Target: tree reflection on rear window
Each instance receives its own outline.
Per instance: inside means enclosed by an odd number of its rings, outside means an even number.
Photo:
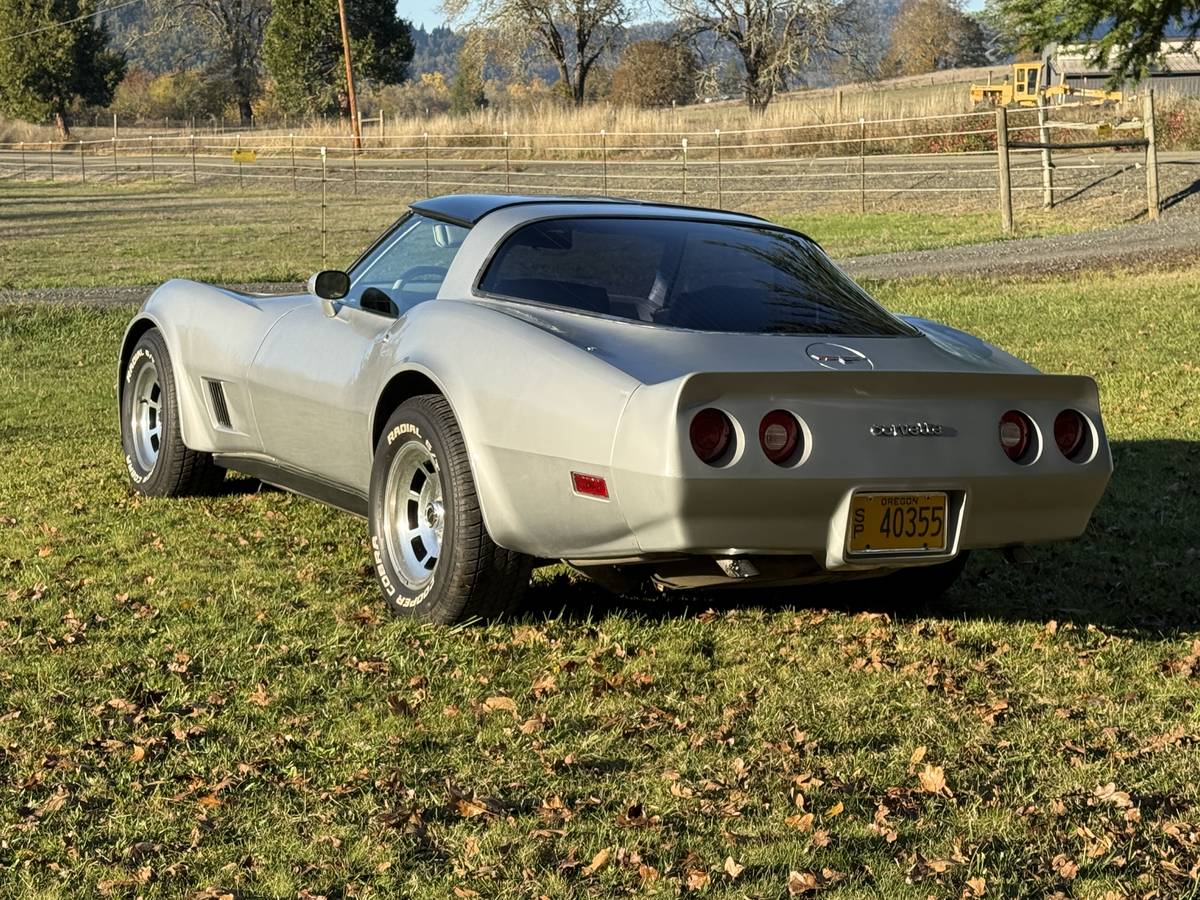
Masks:
[[[488,267],[479,287],[491,295],[676,328],[743,333],[787,333],[856,336],[914,335],[918,332],[887,312],[834,265],[815,243],[801,235],[767,228],[690,220],[598,217],[545,220],[523,226],[507,238]]]

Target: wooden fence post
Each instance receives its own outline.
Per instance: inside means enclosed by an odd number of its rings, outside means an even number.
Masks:
[[[290,144],[290,151],[293,188],[294,192],[298,191],[297,174],[295,152],[295,137],[294,133],[289,134]]]
[[[117,157],[117,138],[114,132],[114,135],[111,140],[112,153],[113,173],[114,183],[119,183],[119,171]],[[115,121],[115,114],[114,116],[114,123]]]
[[[719,128],[715,130],[717,165],[717,204],[718,208],[723,207],[722,161],[722,156],[721,133]]]
[[[49,140],[47,143],[49,162],[50,181],[54,182],[55,178],[54,168],[53,145]]]
[[[865,117],[860,116],[859,122],[860,126],[859,171],[860,177],[859,182],[860,192],[860,214],[865,214],[865,121]]]
[[[359,140],[355,139],[352,143],[352,167],[353,193],[354,197],[358,195],[358,182],[357,159],[359,144]],[[361,135],[361,123],[360,121],[359,132]]]
[[[20,141],[20,149],[22,172],[22,181],[26,181],[28,180],[26,164],[25,145],[25,141]]]
[[[322,268],[326,266],[327,252],[326,204],[326,169],[327,147],[320,147],[321,167],[321,227],[322,249]]]
[[[687,195],[687,161],[688,141],[686,137],[682,139],[682,201],[686,203]]]
[[[1052,209],[1054,203],[1053,190],[1053,164],[1049,146],[1051,133],[1047,123],[1049,118],[1045,92],[1043,88],[1038,95],[1038,108],[1039,142],[1044,145],[1041,151],[1043,194],[1043,209]]]
[[[1144,106],[1144,132],[1147,142],[1145,159],[1147,174],[1147,201],[1148,219],[1153,220],[1158,219],[1161,209],[1159,190],[1154,101],[1154,92],[1152,88],[1148,88],[1145,95]]]
[[[193,185],[196,186],[198,182],[197,177],[196,150],[195,136],[193,133],[190,137],[190,150],[192,169],[193,181]]]
[[[999,107],[996,111],[996,127],[1000,209],[1001,211],[1002,228],[1005,233],[1011,233],[1014,227],[1013,218],[1010,163],[1009,159],[1007,111],[1005,107]]]
[[[607,148],[606,129],[602,129],[600,133],[602,144],[602,194],[606,196],[608,191],[607,184],[607,167],[608,161]]]
[[[236,137],[235,143],[236,147],[234,155],[237,160],[238,166],[239,189],[244,189],[243,170],[243,165],[241,155],[241,135],[239,131]]]
[[[147,137],[150,158],[151,178],[152,182],[156,180],[155,160],[153,142],[153,136],[151,135]]]
[[[503,134],[504,140],[505,164],[505,193],[511,193],[510,182],[510,138],[507,130]]]
[[[428,132],[423,132],[424,152],[424,185],[426,198],[429,196],[430,184],[430,170],[429,147],[429,137]]]
[[[86,184],[86,174],[84,149],[84,143],[81,139],[79,142],[80,165],[81,173],[81,184]]]

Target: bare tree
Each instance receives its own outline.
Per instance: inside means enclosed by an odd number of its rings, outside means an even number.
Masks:
[[[538,50],[556,65],[565,88],[576,106],[581,106],[586,96],[586,81],[599,57],[613,44],[631,13],[631,0],[443,0],[442,9],[451,21],[493,31],[498,46],[508,51],[510,58],[520,55],[528,46],[532,37]]]
[[[709,32],[730,42],[738,52],[745,70],[744,93],[747,104],[754,110],[763,111],[789,76],[801,71],[817,58],[842,56],[850,52],[857,29],[856,12],[857,0],[666,0],[666,5],[678,15],[684,28],[694,34]]]
[[[159,31],[182,26],[202,29],[215,53],[216,69],[227,80],[237,102],[241,124],[246,127],[252,124],[254,101],[260,93],[262,70],[261,54],[264,35],[271,11],[270,0],[162,0],[157,9],[157,27]]]

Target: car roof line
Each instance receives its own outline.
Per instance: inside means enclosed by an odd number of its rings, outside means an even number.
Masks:
[[[459,226],[470,228],[492,213],[521,206],[552,205],[566,205],[631,206],[651,209],[695,211],[742,217],[757,221],[769,221],[762,217],[747,213],[722,210],[700,206],[601,196],[569,196],[559,195],[531,196],[475,195],[481,200],[486,198],[494,201],[467,214],[454,212],[446,208],[446,204],[439,202],[453,198],[457,195],[448,195],[411,203],[410,207],[413,211]]]

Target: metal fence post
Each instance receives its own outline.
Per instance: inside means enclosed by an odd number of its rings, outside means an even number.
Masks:
[[[190,148],[193,182],[194,187],[198,183],[197,178],[196,151],[195,135],[193,133],[190,137]]]
[[[293,186],[294,191],[298,191],[295,151],[295,137],[294,133],[289,134],[290,142],[290,147],[291,163]]]
[[[1153,220],[1158,219],[1161,209],[1159,190],[1154,101],[1154,92],[1152,88],[1147,88],[1144,103],[1144,134],[1147,141],[1145,159],[1147,174],[1147,203],[1148,219]]]
[[[47,143],[49,162],[50,181],[55,181],[54,167],[53,144],[49,140]]]
[[[1038,109],[1039,143],[1043,144],[1041,152],[1043,197],[1043,209],[1051,209],[1054,203],[1053,192],[1053,165],[1051,151],[1049,146],[1051,133],[1048,125],[1049,115],[1044,88],[1038,95]]]
[[[859,168],[860,180],[859,178],[860,198],[860,214],[865,214],[865,121],[865,117],[860,116],[859,122],[860,128]]]
[[[1011,183],[1011,177],[1009,159],[1007,112],[1006,107],[999,107],[996,111],[996,125],[999,198],[1003,231],[1008,234],[1014,230],[1013,217]]]
[[[429,134],[427,132],[423,133],[424,151],[424,185],[426,197],[429,195],[430,183],[429,137]]]
[[[723,191],[722,178],[722,155],[721,134],[720,129],[715,129],[716,149],[716,161],[717,167],[716,171],[717,185],[717,207],[723,207],[722,193]]]
[[[600,133],[602,145],[602,194],[607,195],[608,191],[607,184],[608,180],[607,175],[608,161],[607,146],[606,129],[602,129]]]
[[[81,139],[79,142],[80,163],[81,175],[81,184],[86,184],[86,174],[84,150],[84,143]]]
[[[26,164],[25,147],[25,142],[23,141],[19,143],[20,149],[22,172],[22,179],[24,182],[28,180]]]
[[[155,160],[153,141],[153,136],[151,135],[147,137],[150,158],[151,178],[152,182],[156,180]]]
[[[688,142],[687,138],[682,138],[682,201],[686,203],[687,193],[687,158]]]
[[[321,227],[322,249],[322,268],[326,266],[327,252],[326,205],[326,170],[327,148],[323,146],[320,148],[321,166]]]
[[[510,184],[510,139],[509,134],[506,129],[503,136],[504,138],[505,162],[505,193],[511,193]]]

